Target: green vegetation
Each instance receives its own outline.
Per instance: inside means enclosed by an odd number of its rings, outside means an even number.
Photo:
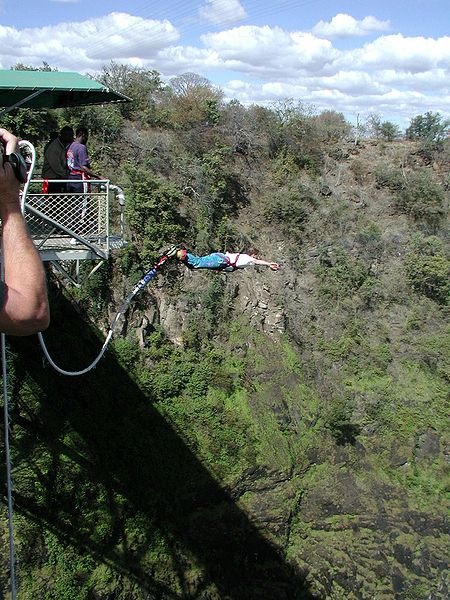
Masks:
[[[405,257],[405,270],[408,281],[416,291],[424,294],[428,297],[440,304],[447,305],[450,300],[450,261],[444,250],[444,246],[441,240],[435,236],[424,237],[420,235],[413,238],[412,243],[414,251]]]
[[[128,200],[126,208],[126,215],[129,225],[133,232],[133,238],[140,260],[145,264],[151,264],[159,254],[162,246],[167,246],[175,240],[183,239],[186,230],[186,226],[179,214],[178,209],[182,201],[182,195],[173,184],[164,181],[134,166],[129,166],[127,173],[129,178],[128,193]]]
[[[399,210],[412,216],[417,220],[422,220],[435,227],[440,223],[445,216],[447,203],[446,196],[443,186],[439,183],[431,170],[426,168],[414,172],[407,175],[398,169],[381,167],[376,174],[377,182],[380,187],[386,187],[394,193],[395,203]]]
[[[437,183],[429,170],[423,170],[411,175],[406,186],[403,187],[397,198],[397,204],[400,209],[410,214],[417,219],[423,219],[431,223],[437,223],[445,214],[445,194],[442,186]]]
[[[443,255],[425,256],[418,256],[413,254],[407,257],[405,264],[406,273],[409,281],[414,288],[439,303],[445,305],[450,303],[450,260]]]
[[[97,169],[125,188],[130,245],[76,290],[51,284],[52,324],[45,336],[51,353],[63,368],[82,369],[100,350],[104,331],[125,294],[167,245],[183,241],[195,252],[224,249],[256,252],[283,265],[278,273],[258,267],[234,273],[189,272],[172,260],[121,319],[109,351],[93,372],[79,378],[64,378],[43,365],[34,339],[11,339],[9,353],[19,595],[21,600],[265,599],[444,598],[448,538],[445,533],[447,410],[450,363],[448,248],[445,233],[448,194],[446,142],[441,137],[442,119],[431,114],[414,122],[411,140],[400,140],[393,124],[372,118],[375,141],[349,139],[352,130],[341,114],[287,101],[271,108],[228,103],[204,77],[188,72],[164,84],[156,72],[111,63],[101,74],[104,81],[134,100],[121,106],[35,114],[32,121],[20,110],[7,122],[42,145],[50,128],[81,120],[91,128],[90,150]],[[7,544],[0,551],[0,595],[7,595]]]
[[[449,120],[444,119],[440,113],[434,113],[429,111],[422,115],[419,115],[411,119],[410,125],[406,132],[407,138],[413,140],[426,140],[434,142],[439,142],[444,140],[448,134],[450,124]]]
[[[343,251],[339,250],[330,258],[326,249],[321,257],[321,262],[317,269],[317,273],[321,283],[318,289],[318,294],[330,302],[340,301],[358,291],[364,286],[369,289],[373,286],[373,280],[362,262],[358,260],[354,260]]]
[[[371,132],[375,138],[379,138],[386,141],[391,142],[401,137],[401,132],[399,126],[389,121],[382,121],[380,115],[375,114],[371,114],[368,119],[368,126]]]

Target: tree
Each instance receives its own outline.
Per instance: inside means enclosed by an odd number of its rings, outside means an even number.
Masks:
[[[158,94],[162,93],[164,89],[159,73],[155,71],[118,63],[111,61],[108,67],[105,66],[99,76],[100,81],[115,91],[129,97],[132,101],[128,103],[121,103],[120,108],[121,114],[128,119],[138,119],[149,124],[157,124],[158,120],[157,112]]]
[[[26,139],[36,145],[48,139],[50,132],[59,130],[58,120],[54,112],[49,110],[43,109],[38,110],[34,109],[19,108],[1,116],[1,126],[6,128],[22,139]]]
[[[400,127],[395,124],[389,121],[385,121],[380,124],[379,133],[380,137],[387,141],[393,141],[399,138],[401,134]]]
[[[185,237],[186,231],[186,224],[178,211],[183,199],[181,192],[173,183],[165,181],[149,173],[145,169],[129,165],[127,171],[129,182],[126,188],[127,194],[126,215],[128,224],[133,232],[133,245],[137,250],[141,261],[148,265],[154,262],[162,246],[166,246]]]
[[[450,120],[444,120],[441,114],[429,111],[422,115],[419,115],[411,119],[410,124],[406,131],[406,138],[412,140],[421,140],[435,142],[441,142],[449,135],[450,129]]]
[[[442,254],[438,254],[430,256],[419,256],[416,254],[411,254],[405,260],[405,269],[409,283],[418,291],[440,304],[447,305],[450,303],[450,262],[447,257]]]
[[[220,131],[222,140],[236,152],[245,156],[254,155],[264,153],[268,154],[271,150],[272,140],[276,139],[279,132],[278,122],[274,113],[266,108],[255,106],[245,107],[236,100],[231,100],[224,108],[221,115],[220,124]]]
[[[317,116],[314,112],[314,107],[299,102],[294,103],[291,99],[275,104],[274,110],[279,122],[279,134],[277,158],[279,172],[290,170],[292,165],[296,169],[308,169],[314,172],[318,172],[321,166],[323,153],[319,128],[316,121]]]
[[[372,134],[377,140],[380,136],[381,124],[382,123],[380,114],[375,113],[371,113],[368,117],[366,123],[367,128],[370,134]]]
[[[44,60],[41,67],[35,67],[27,65],[24,64],[19,62],[14,65],[11,69],[12,70],[25,71],[41,71],[45,72],[58,71],[58,69],[52,67],[46,62]]]
[[[206,122],[209,124],[215,124],[218,120],[218,116],[219,104],[222,99],[223,95],[221,91],[214,87],[208,79],[195,73],[187,72],[170,80],[170,88],[172,95],[170,103],[172,118],[179,126],[191,125],[200,122]]]
[[[371,135],[377,139],[381,138],[387,141],[393,141],[401,136],[401,131],[398,125],[389,121],[382,121],[381,116],[376,113],[371,113],[367,119],[366,124],[368,130]]]
[[[336,142],[348,136],[351,130],[351,126],[345,119],[343,114],[333,110],[325,110],[318,115],[313,117],[313,121],[316,125],[320,139],[325,142]]]

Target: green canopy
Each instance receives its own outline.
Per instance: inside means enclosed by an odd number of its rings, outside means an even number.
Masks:
[[[115,102],[125,102],[131,100],[125,96],[111,90],[102,84],[94,80],[75,72],[39,71],[0,70],[0,107],[7,107],[1,113],[8,112],[14,108],[56,108]]]

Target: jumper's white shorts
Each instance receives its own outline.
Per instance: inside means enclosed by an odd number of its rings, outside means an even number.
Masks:
[[[242,254],[232,253],[226,252],[225,254],[230,261],[231,264],[236,266],[236,268],[243,268],[255,263],[254,262],[254,257],[247,254]],[[237,256],[237,261],[236,259]]]

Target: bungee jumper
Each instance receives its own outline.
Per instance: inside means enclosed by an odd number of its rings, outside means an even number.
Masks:
[[[182,244],[175,244],[160,255],[156,263],[145,274],[134,287],[122,303],[111,323],[106,339],[98,356],[89,366],[79,371],[68,371],[58,366],[51,357],[46,347],[42,334],[38,333],[39,338],[43,352],[51,366],[61,374],[69,376],[78,376],[86,373],[96,366],[106,351],[120,317],[125,313],[134,297],[144,289],[168,260],[175,258],[184,263],[190,269],[206,269],[230,272],[241,269],[253,264],[270,267],[275,272],[281,267],[278,263],[259,259],[254,255],[239,253],[217,252],[202,256],[198,256],[188,253]]]
[[[252,265],[268,266],[271,270],[276,271],[281,267],[278,263],[257,258],[255,254],[236,253],[224,252],[216,252],[202,256],[197,256],[190,253],[184,248],[178,248],[174,256],[182,262],[190,269],[206,269],[230,272]]]

